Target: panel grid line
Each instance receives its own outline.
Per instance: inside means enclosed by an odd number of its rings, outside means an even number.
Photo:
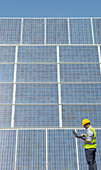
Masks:
[[[51,84],[49,85],[54,84],[61,84],[59,85],[64,84],[82,84],[80,85],[85,84],[101,84],[101,82],[0,82],[0,84]],[[99,65],[100,65],[100,64],[99,63]]]
[[[0,19],[23,19],[20,17],[16,17],[18,18],[12,17],[14,18],[10,17],[0,17]],[[73,18],[68,18],[71,19],[89,19],[92,17],[72,17]],[[47,17],[47,19],[67,19],[67,17],[59,17],[55,18],[57,17],[51,18],[53,17]],[[44,17],[40,17],[36,18],[32,17],[33,18],[27,17],[28,18],[24,17],[22,18],[25,19],[44,19]],[[97,19],[101,19],[101,17],[93,17],[92,18]]]
[[[17,68],[17,64],[15,64],[14,71],[14,79],[13,92],[13,99],[12,104],[13,102],[12,109],[12,116],[11,123],[11,127],[14,127],[14,118],[15,108],[15,104],[14,106],[15,102],[16,88],[16,80]],[[16,46],[15,53],[15,63],[17,63],[18,47],[19,46]]]
[[[46,17],[44,20],[44,43],[46,46]]]
[[[76,144],[76,148],[77,160],[77,164],[78,170],[79,170],[79,162],[78,149],[78,145],[77,138],[75,138]],[[75,130],[77,133],[76,129]]]
[[[23,106],[21,105],[26,106],[31,106],[38,105],[36,106],[40,105],[38,106],[43,105],[50,105],[48,106],[52,105],[56,106],[54,105],[62,105],[60,106],[65,105],[69,106],[70,104],[70,106],[73,105],[85,105],[85,106],[89,105],[93,105],[98,106],[96,105],[101,105],[101,103],[60,103],[62,104],[54,103],[25,103],[11,104],[7,104],[3,103],[1,104],[0,102],[0,106],[13,106],[11,107],[16,106]]]
[[[70,28],[69,17],[68,19],[68,40],[70,46]]]
[[[48,170],[48,143],[47,132],[47,128],[46,130],[46,170]]]
[[[100,50],[100,46],[98,46],[98,51],[99,63],[101,63],[101,55]],[[101,64],[99,64],[100,68],[100,75],[101,73]]]
[[[18,139],[18,128],[16,131],[16,139],[15,152],[15,163],[14,170],[16,170],[16,166],[17,158],[17,151]]]
[[[29,127],[25,128],[26,127],[20,128],[21,127],[17,128],[19,127],[15,128],[16,127],[12,128],[0,128],[0,130],[12,130],[10,131],[15,130],[19,130],[17,131],[22,130],[75,130],[73,129],[78,130],[84,130],[84,128],[76,127],[60,127],[62,128],[58,127],[46,127],[48,128],[44,127],[46,128],[42,127],[37,128],[39,127],[34,128],[36,127],[34,127],[30,128],[32,127],[27,128]],[[101,130],[101,127],[94,127],[95,130]]]
[[[39,46],[37,47],[42,46],[47,46],[45,47],[50,46],[56,46],[54,47],[61,46],[89,46],[87,47],[92,46],[101,46],[101,44],[0,44],[0,46],[9,46],[13,47],[14,46],[18,46],[23,47],[23,46],[27,47],[31,46],[29,47],[33,47],[36,46],[34,47]]]
[[[26,65],[30,64],[31,65],[35,65],[39,64],[40,66],[40,64],[47,65],[51,65],[49,64],[53,65],[54,63],[54,65],[59,64],[75,64],[73,65],[82,64],[90,64],[88,65],[95,64],[101,64],[101,62],[75,62],[77,63],[71,62],[64,62],[66,63],[62,62],[51,63],[53,62],[49,63],[51,62],[46,63],[48,62],[39,62],[41,63],[37,62],[39,63],[35,62],[31,62],[33,63],[29,62],[27,63],[23,62],[15,63],[16,62],[11,63],[13,62],[6,63],[2,62],[4,63],[0,63],[0,65],[5,65],[3,64],[8,65],[15,64],[20,65],[24,65],[22,64]],[[100,46],[99,45],[99,47],[100,47]]]
[[[22,40],[23,32],[23,17],[21,20],[21,33],[20,40],[20,44],[22,44]]]
[[[94,32],[93,25],[93,21],[91,17],[91,23],[92,35],[93,44],[95,44],[94,39]]]
[[[58,96],[59,104],[61,104],[61,84],[59,83],[60,81],[60,66],[61,65],[57,64],[57,73],[58,87]],[[62,126],[62,105],[59,105],[59,122],[61,128]],[[57,63],[59,63],[59,46],[57,46]]]

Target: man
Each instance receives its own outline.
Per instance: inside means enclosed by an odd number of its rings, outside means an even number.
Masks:
[[[80,138],[85,141],[85,144],[83,146],[85,149],[85,154],[87,162],[87,163],[89,166],[89,170],[97,170],[97,167],[95,159],[96,145],[96,133],[94,128],[90,125],[90,121],[88,119],[84,119],[82,122],[82,126],[87,130],[87,133],[86,134],[82,134],[82,137],[78,137],[76,138]],[[84,137],[86,138],[83,138]]]

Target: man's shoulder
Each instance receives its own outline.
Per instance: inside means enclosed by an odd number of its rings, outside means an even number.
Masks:
[[[87,135],[92,136],[93,136],[94,132],[92,128],[92,126],[88,129],[87,134]]]

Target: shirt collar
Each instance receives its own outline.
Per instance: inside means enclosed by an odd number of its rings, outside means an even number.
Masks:
[[[87,128],[87,131],[91,128],[93,127],[91,126]]]

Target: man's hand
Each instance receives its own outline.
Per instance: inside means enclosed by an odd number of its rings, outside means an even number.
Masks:
[[[80,136],[81,137],[77,136],[75,137],[77,138],[85,140],[84,139],[84,138]]]
[[[85,137],[87,135],[83,134],[81,136]]]

